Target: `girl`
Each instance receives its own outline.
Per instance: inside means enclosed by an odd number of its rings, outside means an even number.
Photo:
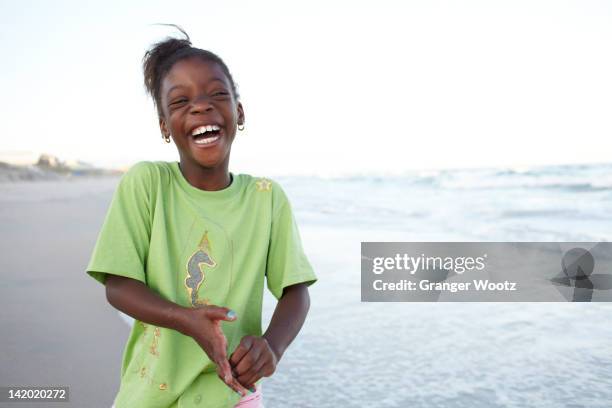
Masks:
[[[115,407],[206,407],[261,406],[261,378],[273,374],[284,352],[301,328],[309,308],[308,286],[317,279],[304,253],[290,205],[282,189],[275,181],[228,172],[230,152],[237,130],[244,130],[245,114],[232,77],[225,63],[214,53],[191,46],[188,35],[178,27],[186,39],[169,38],[156,44],[146,52],[143,61],[145,87],[155,101],[162,135],[167,144],[172,138],[178,150],[180,162],[139,162],[124,174],[115,192],[87,269],[89,275],[106,285],[106,296],[111,305],[136,319],[124,352],[120,388],[115,400]],[[264,281],[278,302],[269,326],[262,335],[261,314]]]

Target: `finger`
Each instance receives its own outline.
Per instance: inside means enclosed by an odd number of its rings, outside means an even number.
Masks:
[[[234,377],[232,377],[232,383],[231,388],[238,392],[240,395],[244,397],[245,396],[248,394],[248,390]]]
[[[213,345],[213,350],[212,354],[211,359],[217,367],[217,371],[222,380],[226,383],[230,383],[229,382],[233,376],[227,358],[225,346],[225,340],[224,336],[221,338],[217,338]]]
[[[261,357],[263,349],[262,344],[254,342],[252,347],[234,367],[234,372],[239,376],[243,375],[252,369],[252,368],[258,361]]]
[[[223,382],[231,389],[242,396],[244,396],[247,394],[246,390],[242,385],[238,383],[236,379],[232,377],[232,381],[231,379],[228,384],[224,379],[218,372],[218,378]]]
[[[257,386],[255,382],[252,383],[247,385],[245,385],[243,386],[251,392],[251,393],[255,393],[257,389]]]
[[[228,308],[216,306],[205,306],[207,317],[213,320],[217,320],[232,321],[236,320],[237,316],[236,313]]]
[[[251,383],[250,379],[257,374],[258,370],[266,363],[266,359],[264,355],[260,355],[257,359],[253,361],[248,369],[240,373],[237,377],[241,384],[246,385]]]
[[[261,358],[253,367],[254,368],[243,375],[238,377],[238,381],[242,384],[247,388],[251,389],[256,382],[263,377],[264,377],[267,371],[265,370],[268,363],[269,365],[269,360],[265,358]]]
[[[253,345],[253,338],[249,336],[246,336],[241,339],[241,341],[239,345],[234,352],[230,357],[230,362],[233,367],[235,367],[249,351]]]
[[[231,373],[231,370],[229,375],[225,374],[220,374],[220,377],[225,384],[238,393],[242,396],[245,396],[247,393],[247,389],[243,387]],[[229,364],[226,359],[226,364],[219,364],[222,373],[229,369]]]
[[[217,365],[219,378],[228,386],[242,396],[244,396],[247,394],[247,390],[240,384],[232,374],[228,360],[222,360]]]
[[[226,359],[222,359],[218,364],[219,370],[224,382],[229,385],[230,385],[234,377],[231,371],[231,367]]]

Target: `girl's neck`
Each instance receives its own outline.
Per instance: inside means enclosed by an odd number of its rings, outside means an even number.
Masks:
[[[196,164],[187,163],[182,160],[179,163],[179,167],[185,179],[193,186],[199,189],[209,191],[216,191],[226,189],[232,182],[227,166],[223,168],[206,168]]]

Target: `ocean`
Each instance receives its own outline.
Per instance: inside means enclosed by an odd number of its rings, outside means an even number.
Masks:
[[[458,170],[418,172],[389,176],[360,176],[337,178],[278,178],[292,202],[307,253],[320,279],[311,289],[311,310],[304,328],[281,361],[277,373],[264,384],[266,407],[377,407],[432,408],[612,407],[612,303],[361,303],[360,298],[360,242],[365,241],[609,241],[612,237],[612,164],[501,169]],[[268,295],[265,307],[266,317],[272,314],[275,301]]]

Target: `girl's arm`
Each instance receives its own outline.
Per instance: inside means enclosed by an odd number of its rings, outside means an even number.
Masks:
[[[150,324],[175,330],[194,339],[216,365],[219,376],[228,386],[242,395],[246,395],[246,391],[232,375],[226,352],[227,342],[220,326],[220,320],[232,321],[236,319],[235,313],[224,307],[212,306],[204,306],[193,308],[184,307],[162,298],[151,290],[144,284],[137,280],[116,275],[108,274],[106,280],[106,293],[107,299],[112,306],[140,321]]]
[[[310,299],[307,285],[303,283],[286,287],[281,298],[277,304],[270,323],[263,336],[268,342],[279,361],[285,351],[300,331],[306,318],[310,305]]]
[[[275,310],[268,328],[262,337],[252,336],[245,336],[230,358],[230,363],[237,378],[240,383],[251,390],[256,381],[263,377],[267,377],[273,374],[277,364],[287,348],[299,332],[304,322],[310,306],[310,299],[307,286],[304,282],[284,288],[283,294],[276,306]]]

